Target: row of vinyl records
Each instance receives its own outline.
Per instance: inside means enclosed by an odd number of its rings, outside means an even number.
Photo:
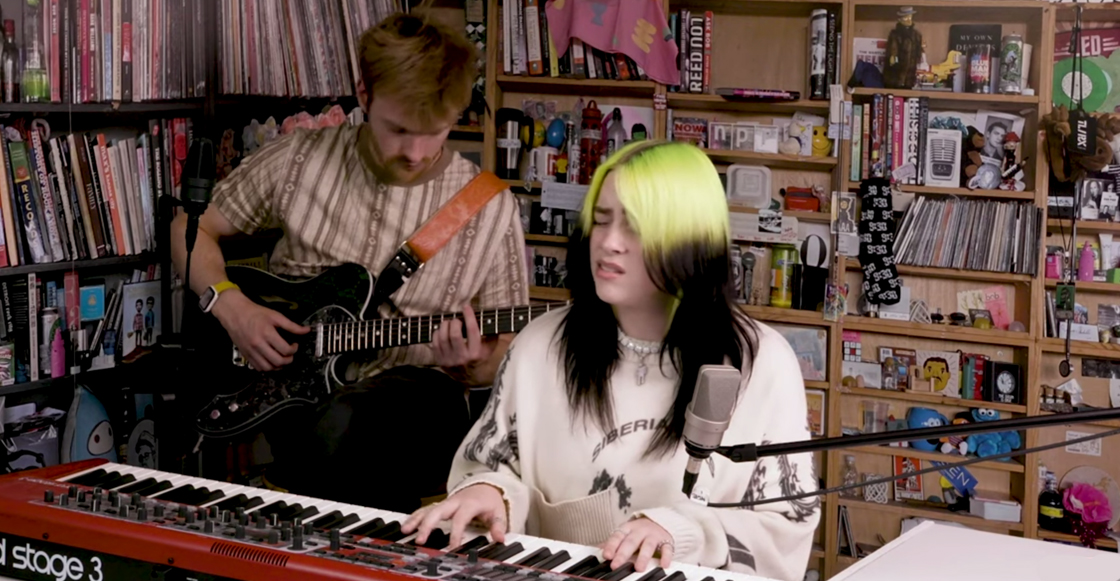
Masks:
[[[80,347],[103,357],[93,360],[92,369],[114,366],[118,359],[128,360],[137,347],[155,344],[136,333],[151,328],[158,339],[158,302],[154,283],[139,288],[138,283],[159,282],[160,266],[153,263],[145,268],[86,281],[80,286],[78,272],[68,272],[55,279],[45,279],[35,273],[0,280],[0,386],[10,385],[65,375],[77,361],[75,348]],[[72,348],[55,349],[55,336],[59,330],[66,330]],[[152,297],[139,307],[122,302],[131,293],[131,299]],[[128,327],[124,324],[126,312],[130,318]],[[130,288],[144,291],[128,293]]]
[[[917,196],[907,209],[896,234],[894,244],[895,262],[903,265],[1015,273],[1033,276],[1037,273],[1043,212],[1031,202],[924,196]]]
[[[149,132],[109,139],[102,133],[43,136],[38,129],[22,131],[15,126],[0,126],[0,227],[0,267],[138,254],[156,247],[156,201],[166,193],[177,197],[181,168],[185,160],[190,131],[190,119],[177,118],[168,120],[150,120]]]
[[[124,102],[202,97],[206,91],[206,24],[195,0],[43,0],[44,58],[52,102],[79,103],[110,101]]]
[[[358,51],[361,35],[392,13],[408,9],[400,0],[305,0],[286,2],[263,0],[216,0],[218,4],[217,40],[219,48],[221,89],[224,94],[243,94],[303,97],[331,97],[352,95],[360,77]]]
[[[631,58],[621,53],[612,54],[606,51],[594,48],[578,38],[572,39],[568,49],[563,55],[559,55],[549,30],[544,0],[504,0],[499,7],[502,29],[498,31],[502,68],[504,74],[616,80],[644,80],[648,78],[644,70]]]

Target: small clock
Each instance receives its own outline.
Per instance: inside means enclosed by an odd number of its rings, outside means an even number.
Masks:
[[[1021,382],[1021,368],[1016,364],[1000,362],[988,361],[985,367],[983,390],[983,396],[986,401],[1015,404],[1020,404],[1022,391]]]

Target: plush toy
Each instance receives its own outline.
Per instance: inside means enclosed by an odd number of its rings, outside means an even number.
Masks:
[[[920,407],[911,407],[907,413],[907,424],[909,429],[917,429],[947,425],[949,422],[945,416],[933,409]],[[910,440],[910,446],[918,450],[931,452],[937,450],[940,442],[934,439]]]
[[[104,458],[111,462],[118,462],[117,449],[114,443],[114,437],[108,414],[99,399],[88,389],[80,385],[76,387],[74,397],[67,416],[63,436],[61,460],[63,463],[94,458]]]
[[[1091,113],[1097,122],[1096,134],[1096,142],[1089,154],[1079,154],[1066,149],[1066,140],[1072,131],[1069,121],[1069,109],[1064,105],[1059,105],[1044,116],[1040,125],[1046,137],[1046,152],[1052,173],[1060,181],[1067,182],[1079,180],[1088,172],[1100,171],[1113,160],[1114,152],[1112,144],[1113,137],[1120,133],[1120,115],[1113,113]]]
[[[940,441],[942,442],[940,452],[947,454],[958,453],[961,455],[967,455],[969,447],[966,437],[954,435],[942,437]],[[960,425],[970,423],[971,415],[968,411],[957,413],[952,421],[952,425]]]
[[[1020,448],[1021,440],[1017,431],[1005,431],[992,433],[975,434],[968,437],[967,444],[969,449],[981,457],[986,457],[1009,452]],[[971,411],[972,421],[977,422],[995,421],[1000,419],[999,412],[995,410],[986,408],[978,408]]]

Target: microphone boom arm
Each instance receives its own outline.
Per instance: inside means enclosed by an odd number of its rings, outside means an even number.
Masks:
[[[826,438],[759,446],[753,443],[718,447],[713,451],[737,463],[752,462],[764,457],[793,454],[868,445],[879,445],[896,442],[939,438],[952,435],[958,436],[1078,423],[1088,423],[1105,420],[1120,420],[1120,408],[1105,408],[1078,412],[1004,419],[964,424],[953,424],[926,428],[902,430]],[[947,459],[953,455],[946,455]]]

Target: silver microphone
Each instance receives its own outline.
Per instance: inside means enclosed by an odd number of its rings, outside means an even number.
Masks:
[[[721,443],[723,435],[728,427],[738,394],[741,377],[740,371],[731,366],[721,365],[705,365],[700,367],[693,398],[685,412],[685,422],[682,435],[689,458],[684,476],[682,491],[690,497],[702,464]]]

